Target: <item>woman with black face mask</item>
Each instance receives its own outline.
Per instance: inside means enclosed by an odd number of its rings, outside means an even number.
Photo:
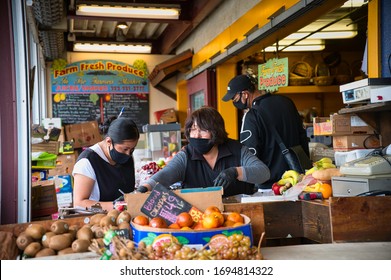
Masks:
[[[230,196],[238,194],[254,194],[254,184],[259,184],[268,180],[270,175],[270,172],[266,165],[250,152],[247,147],[232,139],[228,138],[223,118],[217,110],[211,107],[202,107],[191,114],[187,119],[185,125],[185,135],[189,143],[179,152],[174,157],[164,168],[155,174],[143,185],[138,187],[137,191],[142,192],[146,192],[152,189],[158,182],[164,186],[168,187],[175,183],[180,182],[183,188],[194,188],[216,186],[222,186],[224,189],[224,196]]]
[[[99,202],[104,210],[109,210],[113,209],[113,201],[121,196],[121,192],[128,193],[134,191],[135,181],[135,173],[134,162],[132,154],[139,140],[139,132],[137,126],[131,119],[121,117],[111,122],[104,140],[84,150],[79,156],[72,173],[74,180],[74,207],[88,208]]]

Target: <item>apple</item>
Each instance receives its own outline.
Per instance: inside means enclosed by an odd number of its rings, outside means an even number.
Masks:
[[[275,195],[281,195],[280,191],[280,187],[281,187],[278,183],[274,183],[272,186],[272,189]]]

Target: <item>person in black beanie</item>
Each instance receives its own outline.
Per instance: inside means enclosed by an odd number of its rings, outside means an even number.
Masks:
[[[140,134],[135,122],[128,118],[121,117],[111,122],[106,135],[103,140],[83,151],[79,156],[73,170],[72,174],[74,178],[74,207],[79,208],[88,208],[99,202],[103,209],[108,211],[113,209],[113,202],[124,193],[129,193],[134,190],[135,182],[135,173],[134,160],[132,155],[138,142]]]

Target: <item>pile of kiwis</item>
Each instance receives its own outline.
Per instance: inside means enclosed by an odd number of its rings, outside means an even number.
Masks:
[[[96,239],[98,243],[103,243],[103,239],[105,232],[109,229],[128,229],[131,233],[130,228],[131,214],[125,210],[121,212],[114,208],[106,214],[102,213],[95,214],[86,219],[87,223],[82,226],[71,225],[65,220],[57,220],[52,223],[48,232],[43,225],[38,223],[31,223],[24,231],[20,233],[16,240],[17,246],[22,253],[21,259],[42,257],[87,252],[92,240]]]

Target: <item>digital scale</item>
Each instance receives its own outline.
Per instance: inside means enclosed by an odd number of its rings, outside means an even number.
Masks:
[[[376,190],[384,190],[391,191],[391,174],[386,174],[384,175],[358,176],[351,175],[336,177],[332,177],[332,181],[333,197],[347,197],[356,196],[363,193]]]
[[[369,102],[373,103],[391,101],[391,78],[368,78],[345,84],[340,86],[340,91],[342,94],[343,102],[344,104],[365,103]]]

